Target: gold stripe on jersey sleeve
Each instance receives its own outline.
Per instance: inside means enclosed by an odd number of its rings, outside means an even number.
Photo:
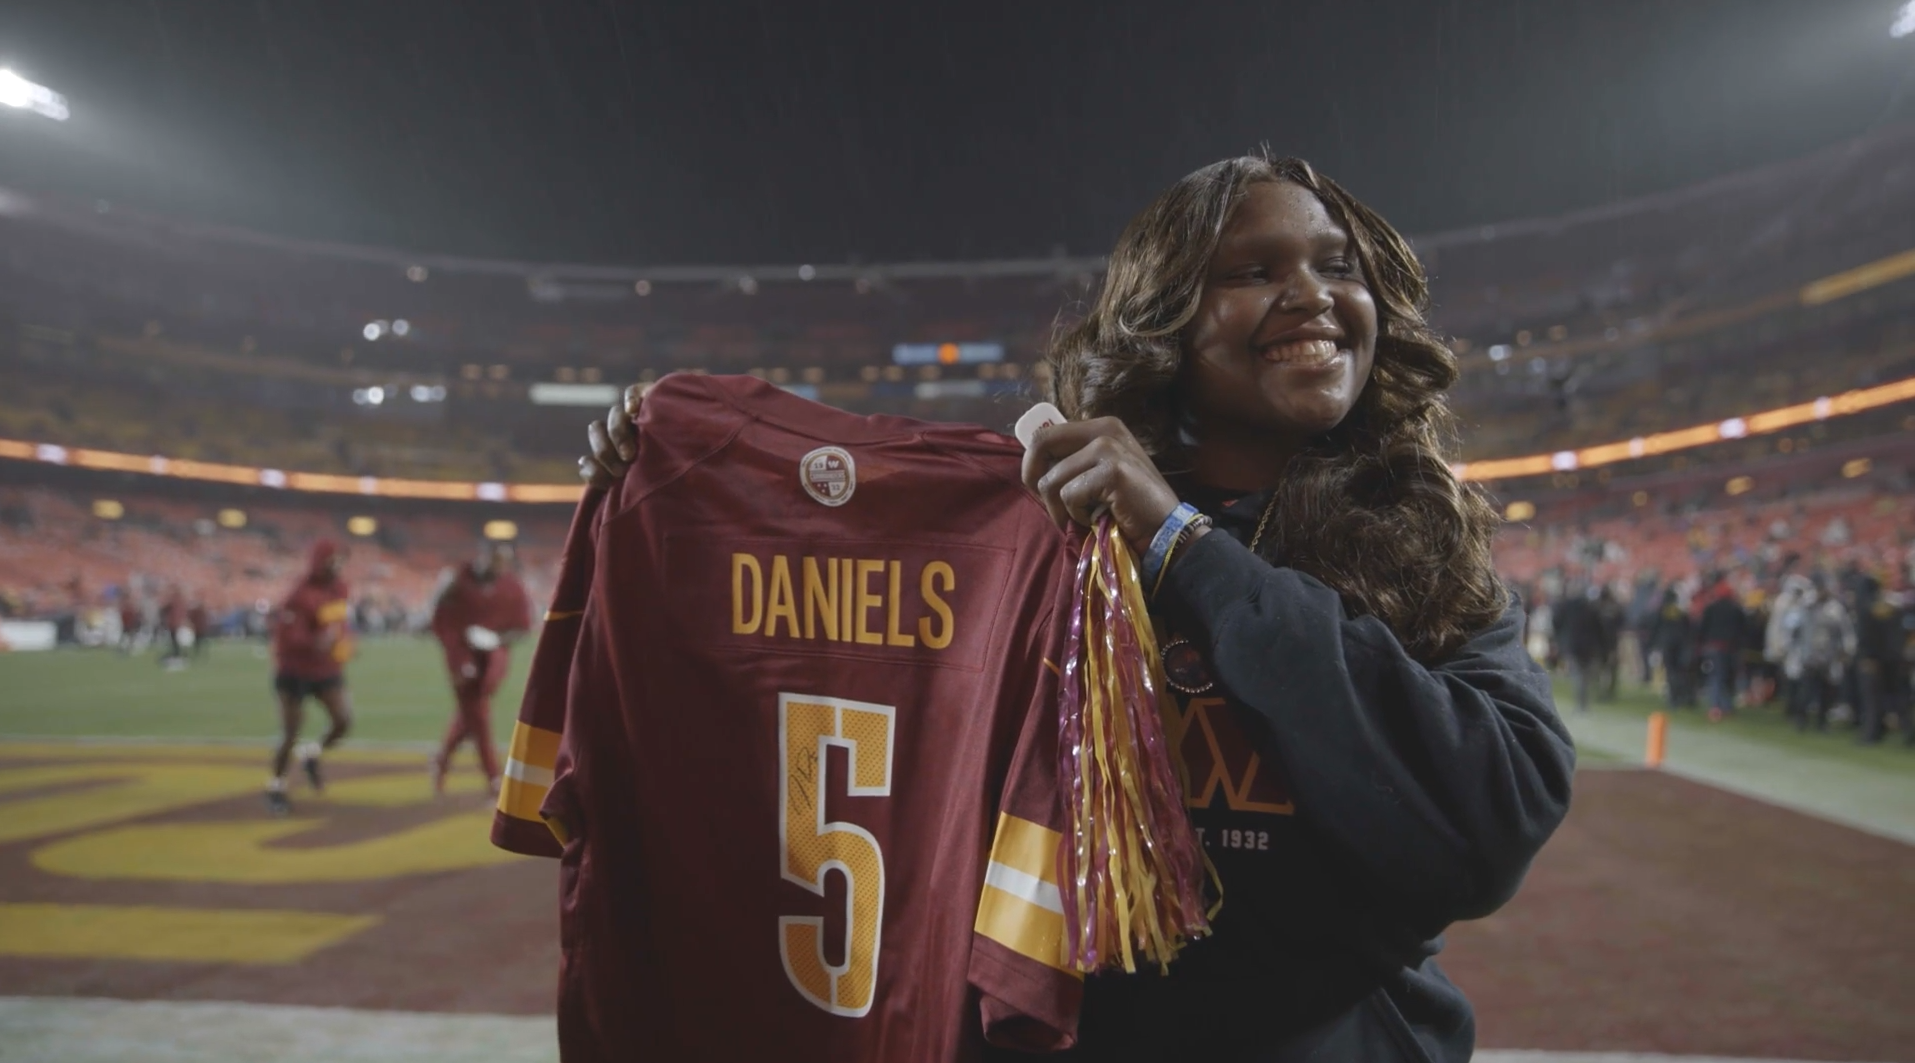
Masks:
[[[511,817],[543,824],[539,809],[549,791],[561,737],[559,733],[531,726],[521,721],[515,723],[497,803],[498,810]]]
[[[975,931],[1032,960],[1074,975],[1065,962],[1064,922],[1056,872],[1056,854],[1062,835],[1037,823],[1001,813],[979,902]]]
[[[501,812],[511,817],[545,825],[539,814],[539,809],[549,791],[549,787],[525,782],[507,776],[501,782],[497,808]]]
[[[584,615],[584,610],[566,611],[551,609],[544,614],[544,620],[548,622],[576,618]]]
[[[1001,812],[990,856],[992,862],[1002,864],[1056,887],[1058,882],[1057,858],[1062,838],[1060,833],[1035,822]]]
[[[508,751],[508,757],[549,772],[555,767],[557,754],[562,737],[560,733],[529,725],[519,720],[515,724]]]

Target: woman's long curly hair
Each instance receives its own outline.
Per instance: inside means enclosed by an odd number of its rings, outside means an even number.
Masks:
[[[1253,183],[1289,182],[1310,190],[1352,239],[1378,313],[1379,331],[1371,374],[1350,414],[1288,461],[1264,552],[1336,589],[1351,616],[1372,615],[1386,624],[1414,658],[1427,663],[1442,659],[1499,617],[1509,600],[1490,558],[1497,513],[1479,491],[1458,481],[1444,455],[1454,440],[1453,418],[1443,394],[1458,378],[1457,360],[1426,324],[1427,276],[1406,241],[1382,218],[1302,160],[1254,155],[1220,161],[1183,178],[1129,223],[1111,256],[1105,282],[1087,317],[1058,334],[1050,354],[1053,400],[1071,420],[1113,415],[1122,420],[1162,467],[1171,471],[1185,464],[1180,381],[1186,358],[1184,331],[1197,312],[1211,259],[1231,213]]]

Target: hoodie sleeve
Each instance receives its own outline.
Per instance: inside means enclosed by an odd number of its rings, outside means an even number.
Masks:
[[[1412,659],[1387,627],[1374,617],[1349,618],[1334,590],[1294,569],[1273,567],[1224,534],[1211,533],[1194,542],[1168,572],[1157,600],[1183,632],[1207,645],[1218,681],[1237,701],[1263,718],[1300,809],[1376,896],[1393,899],[1415,923],[1436,926],[1489,914],[1513,895],[1532,859],[1566,814],[1574,759],[1572,743],[1554,708],[1549,677],[1522,649],[1522,609],[1513,599],[1501,618],[1440,663],[1428,667]]]

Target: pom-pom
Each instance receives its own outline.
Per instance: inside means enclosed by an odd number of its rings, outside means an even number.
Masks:
[[[1067,817],[1059,856],[1068,966],[1085,973],[1116,967],[1134,973],[1140,958],[1163,969],[1190,940],[1208,934],[1215,907],[1205,908],[1205,883],[1216,878],[1182,804],[1184,789],[1166,739],[1162,713],[1172,710],[1134,556],[1113,522],[1104,517],[1090,534],[1076,568],[1077,594],[1066,651],[1060,707],[1059,758]]]

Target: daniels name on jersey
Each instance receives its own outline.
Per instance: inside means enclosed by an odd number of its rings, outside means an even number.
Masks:
[[[648,1058],[938,1061],[975,1057],[982,1036],[1029,1049],[1071,1044],[1082,983],[1062,969],[1062,921],[1057,882],[1056,681],[1073,547],[1019,483],[1020,445],[979,428],[855,416],[805,401],[747,377],[670,376],[649,393],[638,426],[638,457],[624,481],[580,504],[512,744],[493,840],[515,851],[561,856],[560,1046],[566,1061]]]

